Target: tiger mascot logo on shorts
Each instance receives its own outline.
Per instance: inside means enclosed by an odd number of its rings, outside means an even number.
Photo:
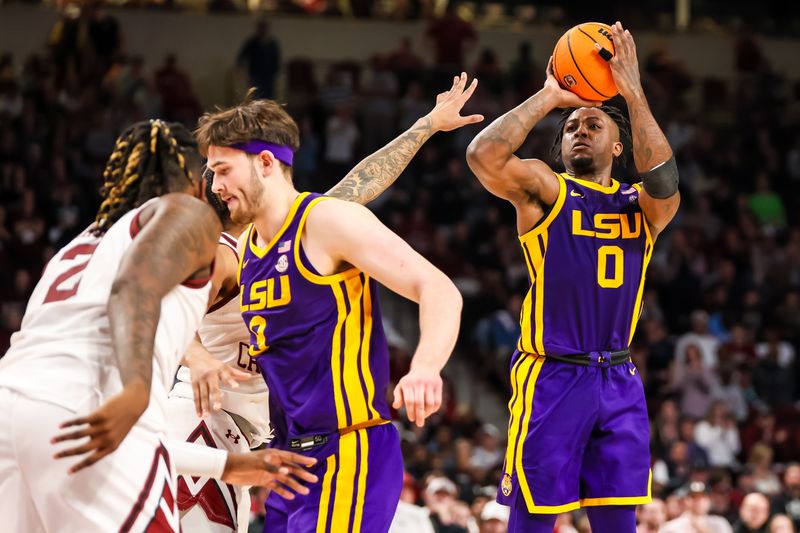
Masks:
[[[510,474],[506,473],[502,480],[501,488],[502,492],[505,496],[509,496],[512,490],[512,483]]]

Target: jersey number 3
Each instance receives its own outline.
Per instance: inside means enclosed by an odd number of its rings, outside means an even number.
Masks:
[[[76,264],[66,270],[57,277],[50,286],[42,303],[48,303],[66,300],[75,295],[78,291],[81,280],[81,275],[87,266],[90,258],[98,244],[80,244],[66,251],[60,261],[74,260],[82,256],[86,256],[86,260]]]

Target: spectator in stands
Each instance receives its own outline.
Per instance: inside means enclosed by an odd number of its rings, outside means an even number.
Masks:
[[[795,533],[796,529],[792,521],[788,516],[782,514],[778,514],[773,516],[769,523],[768,533]]]
[[[783,476],[783,486],[780,494],[773,497],[772,504],[772,512],[784,514],[788,516],[793,522],[795,529],[800,528],[800,464],[796,463],[792,463],[787,466]]]
[[[781,483],[779,477],[772,471],[774,453],[770,447],[762,443],[757,443],[750,451],[747,463],[752,476],[755,490],[768,496],[774,496],[780,493],[781,489]]]
[[[652,502],[638,507],[637,512],[637,528],[636,533],[659,533],[660,529],[666,522],[666,508],[664,502],[658,498],[654,498]]]
[[[247,71],[250,86],[256,87],[256,98],[275,99],[275,84],[281,63],[281,48],[277,40],[270,34],[269,25],[265,20],[259,20],[256,24],[254,33],[244,42],[237,56],[236,63]]]
[[[723,517],[709,515],[710,501],[705,484],[701,482],[693,482],[688,486],[686,495],[683,499],[686,509],[679,517],[669,521],[661,529],[660,533],[733,533],[730,525]]]
[[[506,506],[501,505],[495,501],[488,501],[483,507],[480,514],[480,533],[506,533],[510,514],[510,509]]]
[[[711,465],[717,467],[733,467],[736,463],[736,456],[741,449],[740,437],[736,423],[726,404],[720,401],[715,401],[709,409],[706,419],[699,422],[695,429],[695,438],[697,443],[706,450]]]
[[[766,496],[758,492],[754,492],[746,495],[740,507],[739,518],[733,528],[734,533],[767,533],[767,523],[770,516],[769,505],[769,501]]]
[[[679,337],[675,348],[676,360],[676,364],[678,368],[682,367],[685,363],[687,352],[688,345],[696,345],[699,350],[702,357],[702,362],[705,367],[714,370],[717,366],[717,352],[719,340],[709,334],[709,316],[706,311],[698,309],[692,312],[690,317],[691,327],[691,331]]]
[[[719,384],[718,379],[712,368],[705,365],[702,353],[698,345],[689,344],[685,346],[684,364],[680,366],[676,364],[673,368],[673,380],[670,388],[677,393],[680,398],[680,409],[682,414],[699,418],[707,413],[714,397],[719,394]]]

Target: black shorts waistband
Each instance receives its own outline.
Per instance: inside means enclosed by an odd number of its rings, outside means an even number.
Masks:
[[[626,349],[621,351],[611,352],[592,352],[583,354],[565,355],[561,356],[549,355],[544,356],[546,360],[552,360],[565,363],[586,366],[616,366],[630,361],[630,349]]]

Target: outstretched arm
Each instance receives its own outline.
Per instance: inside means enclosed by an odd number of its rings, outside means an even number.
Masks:
[[[560,107],[572,107],[597,106],[597,102],[584,101],[574,94],[561,88],[553,75],[551,61],[547,67],[547,79],[543,88],[520,105],[498,118],[482,131],[470,144],[467,151],[467,160],[470,167],[487,190],[498,197],[508,200],[518,207],[535,202],[552,205],[558,193],[558,184],[549,165],[537,159],[523,160],[513,154],[523,143],[537,123],[553,110]]]
[[[428,114],[418,119],[412,127],[379,150],[359,162],[345,177],[326,193],[327,195],[349,201],[365,204],[378,197],[397,179],[424,143],[437,131],[451,131],[467,124],[480,122],[484,117],[480,115],[460,116],[460,111],[477,86],[477,79],[473,79],[472,83],[467,87],[467,75],[463,72],[460,77],[455,77],[453,85],[449,91],[439,94],[434,109]]]
[[[627,104],[630,117],[633,145],[633,154],[637,172],[643,177],[644,189],[640,195],[639,203],[651,227],[654,238],[670,222],[676,213],[680,203],[680,195],[675,186],[675,192],[665,197],[655,197],[646,190],[654,190],[647,184],[648,174],[657,169],[667,170],[667,166],[674,165],[672,150],[664,134],[658,125],[648,105],[641,83],[635,44],[632,36],[628,30],[624,30],[620,22],[616,22],[612,27],[612,37],[615,47],[615,55],[609,62],[616,85]],[[677,174],[675,178],[677,185]]]
[[[218,218],[204,202],[185,194],[168,194],[140,214],[142,229],[124,255],[111,290],[108,305],[112,344],[117,359],[123,390],[109,399],[93,413],[86,417],[65,422],[61,428],[80,426],[80,428],[56,437],[53,442],[89,438],[88,443],[57,453],[56,458],[88,454],[71,472],[90,466],[116,449],[148,406],[152,373],[153,348],[160,315],[162,298],[178,284],[198,273],[207,273],[214,257],[221,228]]]
[[[422,427],[426,418],[438,410],[441,404],[442,384],[440,373],[450,356],[458,335],[462,302],[461,296],[454,284],[440,271],[387,228],[365,207],[349,202],[327,201],[321,203],[310,212],[305,230],[310,244],[312,242],[334,265],[351,264],[389,289],[419,304],[420,340],[412,362],[409,374],[402,378],[394,392],[396,409],[405,403],[409,419]]]

